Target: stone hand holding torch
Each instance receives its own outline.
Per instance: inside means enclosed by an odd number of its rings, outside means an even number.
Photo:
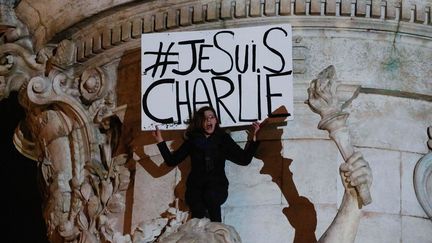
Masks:
[[[322,130],[327,130],[331,139],[335,142],[345,162],[355,153],[354,148],[350,141],[350,137],[346,123],[349,114],[342,111],[342,106],[340,103],[336,94],[337,86],[335,82],[335,68],[331,65],[318,74],[317,78],[311,81],[310,86],[308,89],[308,99],[306,102],[314,112],[319,114],[322,117],[317,127]],[[361,200],[360,205],[369,205],[372,201],[368,185],[364,183],[355,187],[360,200]]]

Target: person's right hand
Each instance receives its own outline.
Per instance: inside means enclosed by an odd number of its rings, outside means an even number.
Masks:
[[[160,130],[159,130],[158,126],[156,126],[156,130],[153,131],[152,134],[155,139],[157,142],[158,143],[162,142],[164,141]]]

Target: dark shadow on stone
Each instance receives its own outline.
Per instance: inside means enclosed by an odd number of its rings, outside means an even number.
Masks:
[[[263,129],[262,134],[266,134],[270,136],[271,140],[262,141],[256,155],[258,159],[262,160],[264,164],[260,172],[262,174],[270,175],[273,181],[280,189],[284,197],[288,203],[288,207],[283,209],[283,213],[289,222],[295,230],[294,243],[306,243],[317,242],[315,234],[317,223],[316,212],[314,206],[309,199],[300,195],[293,180],[293,174],[289,168],[293,161],[292,159],[284,158],[281,154],[283,147],[281,140],[283,131],[279,126],[286,123],[285,118],[268,118],[265,122],[266,124]],[[281,113],[286,113],[285,107],[282,107],[275,111]],[[304,150],[306,154],[308,151]]]
[[[121,134],[119,140],[119,145],[114,153],[114,156],[125,153],[128,154],[129,145],[133,139],[135,133],[140,132],[139,116],[137,121],[133,113],[140,108],[133,103],[134,99],[139,101],[140,94],[139,84],[140,86],[140,50],[125,53],[120,62],[118,69],[116,94],[117,98],[117,106],[127,105],[127,109],[125,115],[121,128]],[[135,178],[136,166],[136,162],[129,160],[126,165],[130,171],[130,183],[126,192],[125,199],[124,223],[123,228],[124,233],[131,233],[132,221]]]
[[[116,91],[117,95],[117,106],[127,105],[127,109],[125,115],[122,126],[119,146],[115,152],[115,156],[126,152],[131,158],[134,151],[140,158],[139,163],[152,177],[157,178],[162,177],[177,167],[169,167],[164,163],[160,165],[155,164],[146,153],[145,155],[142,147],[153,144],[156,147],[155,141],[150,132],[141,131],[141,59],[141,53],[139,48],[125,53],[120,61],[118,69],[118,79]],[[136,162],[131,159],[128,163],[128,167],[131,172],[131,182],[126,193],[126,197],[124,219],[124,225],[123,229],[125,233],[131,233],[132,221],[135,173],[137,166]],[[185,182],[190,169],[190,163],[188,159],[178,166],[181,176],[181,180],[176,186],[174,190],[175,197],[179,199],[179,209],[183,211],[188,211],[184,198]],[[163,135],[166,141],[173,140],[171,147],[175,149],[182,143],[183,131],[163,131]],[[175,202],[171,202],[169,206],[175,206]]]
[[[133,205],[134,191],[136,168],[136,163],[134,162],[128,162],[126,165],[130,172],[130,182],[126,191],[125,200],[125,205],[124,220],[123,231],[125,234],[129,234],[133,233],[131,227],[132,229],[132,223]]]
[[[12,92],[9,97],[0,102],[0,113],[2,116],[0,145],[1,153],[3,196],[3,209],[4,211],[2,220],[4,223],[2,238],[3,242],[21,243],[28,242],[43,243],[48,242],[46,234],[46,226],[42,216],[42,200],[38,180],[38,171],[37,162],[29,159],[20,154],[15,148],[13,144],[13,136],[15,128],[18,126],[19,121],[24,120],[25,114],[23,108],[18,104],[17,92]]]
[[[176,167],[172,167],[168,166],[164,163],[158,165],[152,161],[152,160],[147,154],[141,153],[143,154],[137,154],[141,159],[138,163],[154,178],[158,178],[163,176],[167,174],[177,167],[180,173],[180,181],[176,185],[174,189],[174,194],[175,198],[178,198],[178,206],[181,211],[188,211],[189,209],[185,202],[186,180],[191,168],[190,160],[191,159],[187,158]],[[176,136],[170,146],[171,148],[175,150],[182,144],[183,140],[182,136]],[[164,137],[166,132],[171,134],[175,133],[179,133],[179,131],[162,131]],[[170,207],[176,207],[176,202],[174,201],[169,204]]]
[[[289,205],[283,212],[289,222],[295,229],[295,238],[294,243],[305,243],[316,242],[315,231],[317,223],[314,206],[307,198],[300,196],[292,179],[292,173],[289,168],[293,160],[281,156],[282,145],[281,140],[283,129],[276,127],[286,123],[285,118],[281,117],[277,117],[266,120],[267,124],[263,130],[263,134],[272,134],[268,141],[263,141],[258,150],[256,157],[265,163],[260,173],[270,175],[273,182],[277,184]],[[117,150],[117,154],[135,152],[141,158],[139,163],[152,177],[157,178],[165,175],[176,167],[169,167],[164,163],[160,165],[155,164],[143,150],[143,146],[152,144],[156,145],[151,133],[141,131],[141,123],[140,119],[141,109],[141,77],[140,50],[138,49],[129,52],[124,55],[119,65],[118,80],[117,86],[118,106],[127,104],[127,109],[122,129],[122,133],[120,141],[120,146]],[[186,186],[186,179],[190,170],[190,161],[186,160],[178,166],[181,176],[181,180],[176,186],[174,190],[175,197],[179,199],[179,208],[183,211],[188,211],[184,198]],[[168,141],[173,140],[170,148],[177,149],[183,141],[183,131],[163,131],[164,140]],[[125,232],[129,232],[132,223],[133,189],[133,185],[127,196],[125,220]],[[248,129],[250,125],[246,126],[230,127],[229,130],[236,131]],[[274,114],[286,114],[287,110],[283,106],[272,113]],[[136,168],[136,164],[130,168],[134,171]],[[175,202],[171,202],[169,206],[175,206]]]

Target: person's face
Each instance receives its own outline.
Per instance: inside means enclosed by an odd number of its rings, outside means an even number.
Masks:
[[[202,126],[205,134],[208,135],[212,134],[215,130],[217,122],[217,120],[215,114],[210,110],[206,110],[204,113],[204,118]]]

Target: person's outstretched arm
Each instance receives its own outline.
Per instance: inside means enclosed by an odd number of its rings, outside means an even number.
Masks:
[[[251,163],[252,159],[256,152],[259,144],[259,141],[257,141],[257,136],[258,132],[260,129],[260,123],[255,121],[252,125],[252,140],[247,143],[245,147],[245,149],[243,149],[227,134],[224,140],[225,140],[226,144],[227,151],[227,159],[239,165],[247,165]]]
[[[157,145],[160,152],[166,164],[170,166],[175,166],[182,162],[189,154],[190,144],[190,142],[186,141],[175,151],[171,152],[168,147],[162,136],[161,132],[157,126],[156,125],[156,130],[152,132],[153,137],[154,137],[157,142]]]

